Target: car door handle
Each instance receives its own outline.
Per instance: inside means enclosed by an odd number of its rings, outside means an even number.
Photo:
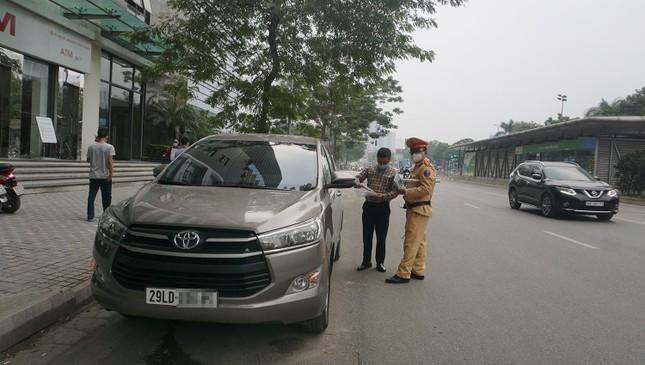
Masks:
[[[337,191],[336,194],[336,196],[341,196],[342,194],[342,192],[341,191]]]

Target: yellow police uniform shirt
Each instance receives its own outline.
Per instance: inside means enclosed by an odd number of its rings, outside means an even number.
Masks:
[[[406,192],[403,199],[408,203],[422,202],[431,201],[432,196],[436,179],[436,171],[433,165],[427,159],[417,164],[411,173],[410,178],[414,180],[406,184]],[[432,209],[431,205],[421,205],[409,209],[409,210],[428,217],[432,217]]]

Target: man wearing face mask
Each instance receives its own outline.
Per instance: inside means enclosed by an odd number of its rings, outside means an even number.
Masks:
[[[426,269],[426,229],[429,219],[432,215],[431,200],[436,179],[436,172],[434,167],[427,158],[427,142],[413,136],[405,142],[410,150],[412,161],[416,164],[411,173],[411,180],[403,187],[398,188],[398,193],[404,195],[406,215],[404,246],[404,254],[396,274],[390,278],[386,279],[386,283],[408,283],[411,278],[424,281]]]
[[[390,207],[390,201],[398,195],[397,191],[397,187],[394,181],[397,174],[397,170],[389,165],[391,158],[391,151],[387,148],[380,148],[377,153],[377,165],[370,166],[362,170],[360,174],[356,176],[356,183],[357,187],[365,186],[361,183],[367,178],[367,187],[377,194],[373,196],[366,196],[363,206],[362,220],[363,228],[363,261],[356,271],[362,271],[368,268],[372,267],[371,257],[374,231],[376,234],[376,269],[381,272],[387,271],[384,266],[386,237],[389,225]]]

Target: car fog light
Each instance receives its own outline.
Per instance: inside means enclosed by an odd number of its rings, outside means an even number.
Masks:
[[[312,271],[298,276],[294,278],[288,290],[287,289],[287,294],[299,292],[309,289],[315,288],[319,285],[320,281],[321,274],[321,269],[319,268]]]
[[[566,207],[569,207],[570,203],[569,202],[565,202],[562,204]]]
[[[306,277],[302,275],[294,279],[292,284],[292,288],[296,291],[301,291],[307,289],[308,285],[308,281]]]

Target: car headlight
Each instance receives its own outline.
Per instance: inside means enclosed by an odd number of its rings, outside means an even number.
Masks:
[[[561,193],[567,195],[574,196],[577,194],[576,191],[570,188],[566,187],[556,187],[557,190]]]
[[[127,230],[127,226],[117,219],[113,214],[112,209],[108,209],[101,217],[99,221],[98,226],[97,234],[101,237],[113,243],[118,245],[125,236]]]
[[[614,197],[618,196],[618,191],[615,189],[608,191],[607,194],[609,197]]]
[[[274,251],[300,247],[320,241],[322,236],[322,225],[320,217],[307,222],[275,231],[259,235],[258,238],[263,250],[266,251]]]

